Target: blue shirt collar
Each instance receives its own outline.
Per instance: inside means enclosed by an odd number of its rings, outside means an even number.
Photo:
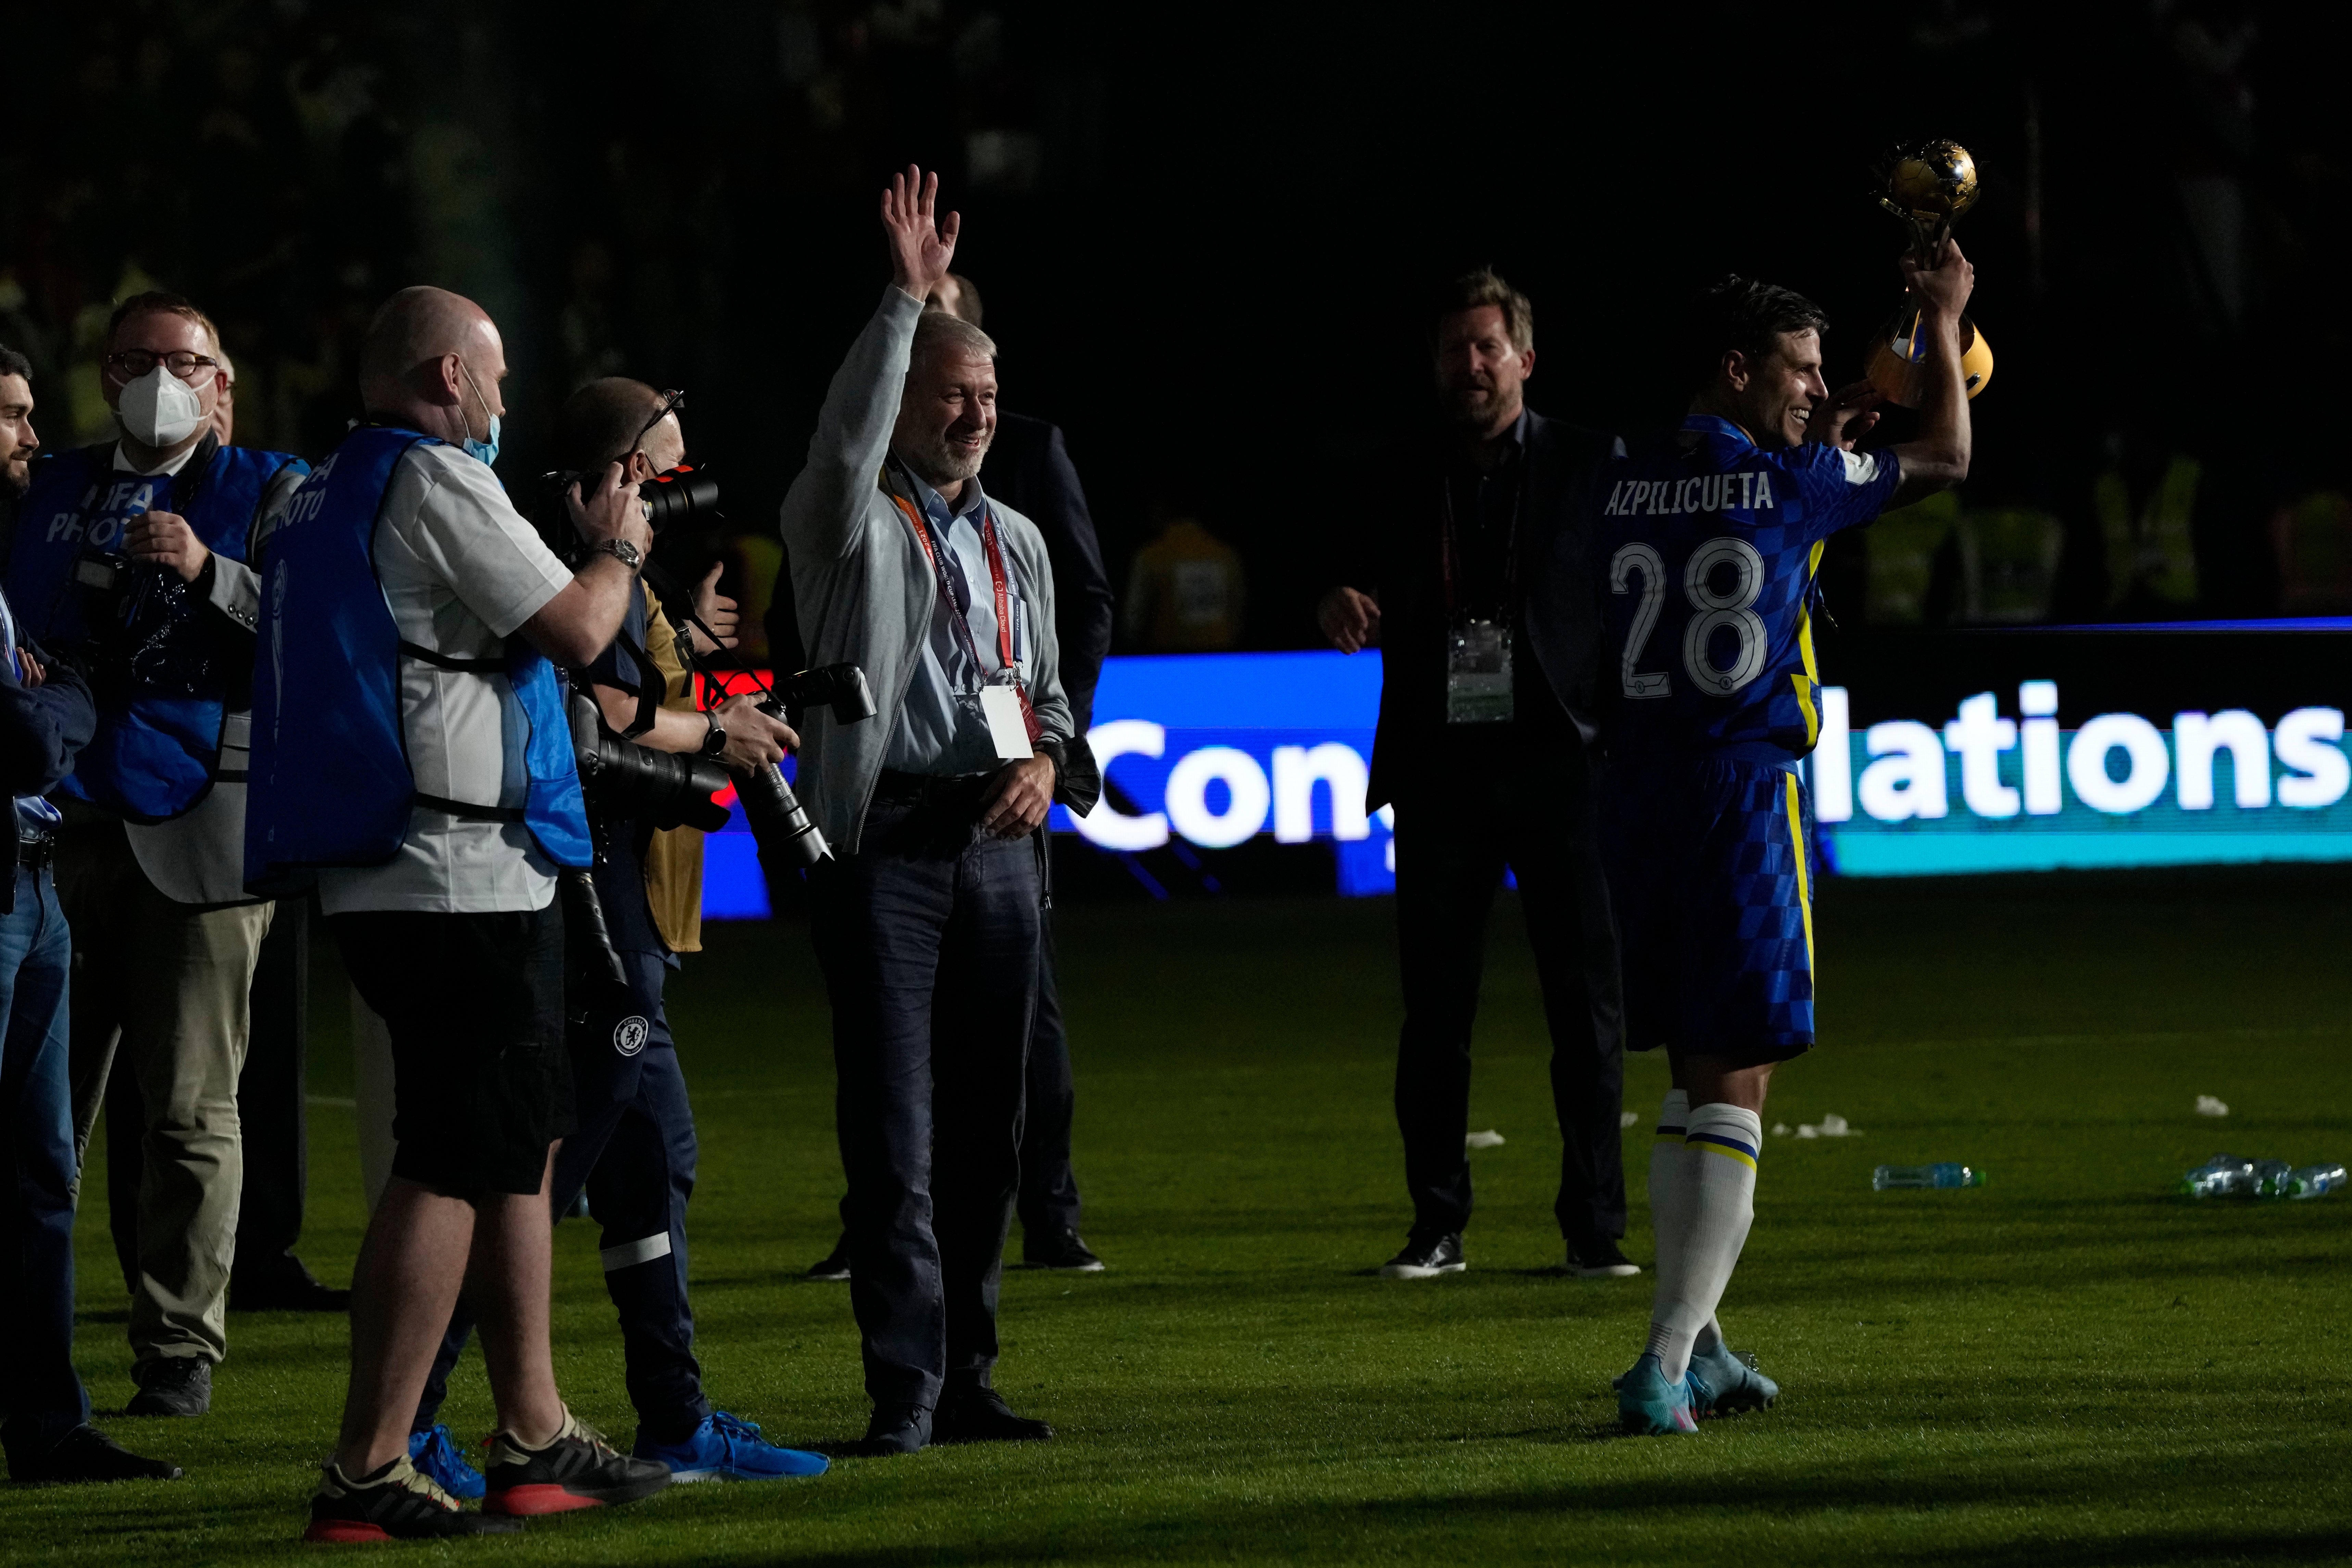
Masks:
[[[1701,432],[1719,436],[1743,446],[1753,447],[1758,445],[1742,428],[1733,422],[1716,416],[1693,414],[1685,416],[1680,426],[1682,430]]]
[[[908,464],[894,458],[911,489],[919,505],[929,520],[944,531],[958,519],[973,517],[986,502],[976,476],[965,482],[958,505],[951,509],[935,489],[915,473]]]

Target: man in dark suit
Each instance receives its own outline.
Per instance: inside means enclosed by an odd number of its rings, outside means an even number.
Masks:
[[[1385,680],[1366,805],[1394,805],[1400,961],[1404,1001],[1395,1096],[1415,1217],[1405,1247],[1380,1271],[1387,1279],[1421,1279],[1461,1271],[1473,1191],[1465,1152],[1472,1026],[1477,1005],[1488,917],[1507,866],[1516,875],[1553,1043],[1550,1080],[1564,1145],[1558,1214],[1572,1273],[1601,1278],[1638,1272],[1619,1249],[1626,1218],[1620,1130],[1623,1051],[1617,950],[1594,826],[1600,624],[1584,523],[1591,475],[1614,447],[1612,438],[1528,411],[1522,388],[1535,363],[1532,310],[1524,295],[1483,268],[1454,281],[1438,304],[1432,346],[1444,426],[1398,469],[1388,517],[1351,542],[1339,578],[1318,607],[1322,630],[1344,653],[1381,643]]]
[[[1063,685],[1081,742],[1090,727],[1095,690],[1113,637],[1116,603],[1084,492],[1058,426],[999,408],[995,434],[979,477],[983,491],[1034,521],[1045,539],[1052,570]],[[1069,1047],[1059,1000],[1052,921],[1044,921],[1042,970],[1028,1061],[1017,1210],[1024,1230],[1024,1262],[1033,1268],[1097,1272],[1105,1266],[1079,1236],[1081,1205],[1070,1158],[1075,1090]],[[928,305],[981,327],[982,309],[978,290],[960,274],[949,273],[932,291]],[[846,1279],[847,1257],[839,1244],[833,1253],[809,1271],[814,1279]],[[784,628],[785,640],[777,640],[776,609],[771,609],[772,648],[800,647],[797,625]],[[780,589],[773,603],[789,617],[792,595]]]

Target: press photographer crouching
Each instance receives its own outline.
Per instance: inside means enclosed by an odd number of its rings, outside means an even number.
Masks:
[[[673,621],[644,581],[634,582],[618,637],[574,676],[573,717],[595,858],[584,887],[568,872],[566,1024],[577,1127],[556,1152],[551,1206],[560,1219],[583,1188],[601,1233],[601,1259],[624,1339],[628,1392],[638,1416],[635,1454],[668,1464],[677,1479],[764,1479],[823,1473],[825,1458],[762,1441],[757,1426],[715,1408],[703,1391],[688,1295],[687,1208],[695,1183],[698,1138],[662,997],[679,952],[698,950],[702,832],[727,820],[709,797],[737,774],[772,768],[798,742],[794,732],[747,694],[699,711],[695,699],[694,663],[735,645],[736,603],[717,594],[714,566]],[[618,377],[593,381],[572,395],[559,416],[556,455],[564,468],[586,476],[620,464],[624,482],[664,500],[690,492],[678,395]],[[483,1483],[436,1421],[449,1373],[474,1323],[469,1302],[461,1300],[415,1415],[408,1446],[415,1466],[457,1496],[479,1495]],[[568,556],[584,552],[562,492],[541,496],[541,534]],[[689,549],[697,541],[690,516],[680,516],[656,537]],[[654,516],[708,510],[716,488],[704,485],[703,506],[657,505]]]
[[[371,323],[360,365],[367,422],[354,429],[291,500],[267,545],[246,872],[257,892],[283,892],[312,881],[349,973],[391,1037],[397,1150],[354,1270],[352,1375],[339,1442],[312,1500],[309,1540],[344,1542],[514,1529],[506,1517],[635,1501],[669,1483],[667,1466],[621,1454],[567,1410],[556,1389],[549,1339],[551,1152],[573,1129],[562,998],[564,919],[554,900],[559,870],[590,864],[591,840],[556,663],[589,665],[620,631],[651,533],[617,463],[571,506],[591,549],[575,574],[511,505],[495,475],[506,364],[498,329],[476,304],[437,289],[395,294]],[[463,1282],[479,1315],[498,1425],[488,1447],[483,1513],[468,1513],[409,1460],[410,1423]]]

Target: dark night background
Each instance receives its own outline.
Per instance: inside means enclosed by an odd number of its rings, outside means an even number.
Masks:
[[[1384,446],[1428,411],[1421,301],[1447,275],[1491,262],[1537,300],[1536,407],[1592,425],[1634,429],[1679,412],[1658,348],[1682,298],[1727,268],[1788,282],[1828,307],[1833,374],[1858,376],[1866,336],[1896,307],[1898,227],[1871,204],[1873,163],[1901,138],[1949,135],[1976,153],[1985,195],[1958,233],[1980,270],[1974,310],[1998,354],[1964,505],[2050,514],[2066,540],[2044,619],[2351,609],[2352,510],[2336,492],[2347,330],[2335,276],[2350,204],[2334,38],[2316,8],[2242,4],[1936,5],[1824,12],[1512,5],[1127,7],[912,0],[346,5],[299,0],[7,6],[12,174],[0,194],[0,338],[32,354],[48,444],[106,434],[94,358],[109,300],[146,279],[189,294],[215,314],[238,368],[238,438],[321,456],[352,414],[356,335],[394,288],[431,281],[477,297],[502,324],[514,373],[504,474],[511,487],[536,471],[551,408],[578,380],[615,371],[691,390],[689,440],[723,468],[734,522],[770,531],[830,374],[887,279],[874,207],[893,166],[937,167],[967,226],[956,266],[983,290],[1008,405],[1065,425],[1118,582],[1157,518],[1190,511],[1245,555],[1251,646],[1307,645],[1325,544],[1381,483]],[[2150,605],[2112,585],[2092,494],[2105,472],[2137,498],[2179,457],[2197,463],[2194,598]],[[2299,599],[2282,596],[2280,515],[2297,506],[2309,577]],[[1959,618],[1948,538],[1920,619]]]

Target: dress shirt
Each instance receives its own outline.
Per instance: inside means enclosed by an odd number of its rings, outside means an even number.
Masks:
[[[993,771],[1000,761],[978,698],[981,688],[1002,669],[992,585],[980,529],[987,504],[977,479],[968,479],[952,509],[932,488],[897,464],[898,477],[917,501],[956,604],[951,611],[945,595],[934,595],[930,620],[883,766],[898,772],[952,776]],[[1016,668],[1028,658],[1024,595],[1008,553],[1006,565]],[[969,629],[977,666],[956,634],[950,616],[960,613]]]

